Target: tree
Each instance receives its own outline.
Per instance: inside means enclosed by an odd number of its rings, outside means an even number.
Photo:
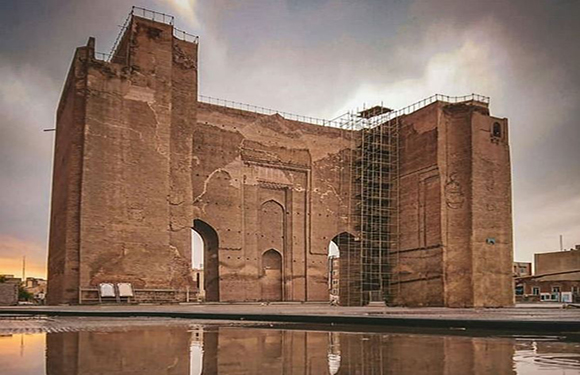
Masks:
[[[18,293],[19,297],[17,298],[21,301],[28,301],[32,299],[33,298],[33,294],[29,292],[21,285],[19,285],[18,289]]]
[[[0,275],[0,283],[5,283],[6,279],[5,275]]]

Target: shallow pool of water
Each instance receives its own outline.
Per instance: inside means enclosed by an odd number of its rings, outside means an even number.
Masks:
[[[580,374],[580,342],[565,336],[470,335],[469,332],[355,332],[360,328],[229,323],[172,319],[123,319],[61,318],[23,319],[0,319],[0,375],[27,374],[38,375],[95,374],[151,375],[156,374],[193,375],[204,374],[357,374],[361,375],[382,374]]]

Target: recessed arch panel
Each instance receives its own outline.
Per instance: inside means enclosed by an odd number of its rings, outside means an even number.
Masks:
[[[262,261],[261,290],[262,300],[267,301],[283,301],[282,284],[282,266],[283,262],[282,255],[276,249],[269,249],[262,254]]]

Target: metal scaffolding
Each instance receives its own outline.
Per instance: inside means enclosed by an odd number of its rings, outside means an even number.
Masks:
[[[399,117],[390,117],[391,110],[381,106],[376,106],[366,110],[348,113],[335,120],[344,131],[343,138],[348,144],[347,151],[341,159],[341,178],[342,183],[340,204],[343,205],[342,217],[346,218],[349,231],[338,236],[332,240],[339,246],[340,256],[340,305],[364,305],[370,301],[384,301],[390,304],[394,292],[393,288],[397,285],[396,274],[393,270],[398,261],[390,254],[396,254],[398,227],[398,198],[399,154],[398,150],[399,130]]]
[[[340,250],[340,284],[339,303],[343,305],[364,305],[371,301],[383,301],[388,304],[395,304],[400,285],[398,268],[399,262],[399,184],[400,152],[399,147],[400,131],[404,117],[437,101],[448,103],[467,103],[474,102],[489,103],[489,97],[473,94],[465,96],[453,97],[437,94],[396,111],[386,108],[381,105],[354,112],[350,112],[332,121],[332,125],[343,129],[343,139],[348,150],[341,158],[341,181],[349,181],[349,185],[341,187],[341,198],[339,204],[349,206],[342,211],[343,222],[350,231],[333,238]]]
[[[354,202],[352,217],[359,239],[362,273],[362,284],[363,302],[383,300],[388,303],[392,300],[395,273],[391,272],[397,260],[390,257],[397,245],[398,223],[398,200],[399,160],[398,156],[399,124],[399,117],[389,120],[384,118],[391,110],[381,106],[376,106],[370,109],[357,113],[363,120],[364,127],[360,130],[355,151],[352,184],[352,198]]]

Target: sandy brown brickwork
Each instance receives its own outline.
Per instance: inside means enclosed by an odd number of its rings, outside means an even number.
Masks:
[[[340,304],[355,305],[365,304],[361,286],[363,275],[360,234],[353,222],[353,157],[359,131],[293,121],[275,113],[269,115],[197,101],[197,43],[174,38],[172,25],[133,16],[110,61],[96,60],[94,39],[75,53],[58,109],[50,235],[48,300],[50,304],[88,302],[100,282],[130,282],[138,291],[137,301],[157,301],[165,295],[168,302],[184,301],[195,287],[191,275],[191,227],[202,236],[204,243],[204,288],[208,301],[328,301],[328,244],[333,240],[340,243]],[[413,306],[504,306],[512,304],[511,188],[507,120],[491,117],[486,103],[471,101],[455,104],[438,101],[399,118],[399,190],[397,248],[380,250],[391,251],[392,293],[389,303]]]
[[[193,135],[193,216],[214,228],[219,238],[219,293],[221,301],[236,301],[269,300],[264,294],[270,279],[266,275],[271,269],[263,255],[272,249],[281,256],[280,274],[282,300],[295,301],[328,301],[327,267],[328,244],[336,235],[348,230],[346,216],[347,204],[340,202],[341,194],[347,197],[348,181],[341,181],[342,170],[349,166],[339,158],[351,145],[345,130],[286,120],[279,115],[265,115],[198,102],[198,123]]]
[[[18,283],[0,283],[0,306],[11,305],[16,305],[18,302]]]
[[[160,289],[183,288],[190,284],[191,234],[191,138],[197,98],[197,45],[174,39],[172,26],[134,17],[112,62],[106,62],[95,59],[93,38],[86,47],[77,49],[58,112],[49,257],[49,303],[77,303],[82,288],[94,288],[101,282],[128,281],[138,288]]]
[[[402,119],[401,136],[400,238],[397,270],[400,280],[397,304],[461,307],[468,306],[505,306],[513,304],[511,267],[512,262],[511,175],[506,119],[491,118],[486,104],[478,102],[454,104],[436,102]],[[495,124],[497,135],[493,134]]]

